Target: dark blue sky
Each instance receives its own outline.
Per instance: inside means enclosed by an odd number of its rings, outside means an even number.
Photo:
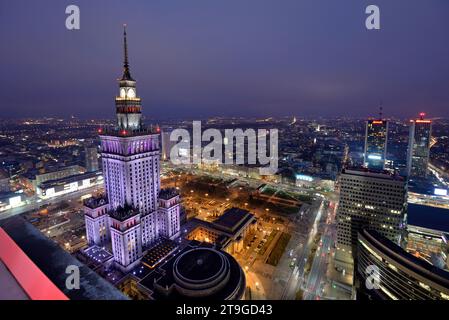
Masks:
[[[145,116],[152,118],[178,117],[295,115],[300,116],[369,116],[377,114],[378,101],[383,100],[385,114],[390,116],[409,117],[425,109],[430,116],[449,116],[449,1],[445,0],[224,0],[151,0],[133,1],[93,0],[85,1],[15,0],[0,2],[0,33],[2,44],[0,55],[0,108],[2,117],[16,117],[51,115],[66,116],[73,114],[80,117],[112,117],[114,113],[114,95],[118,92],[116,80],[122,72],[122,23],[127,22],[131,73],[138,81],[138,93],[142,97]],[[65,6],[76,3],[81,9],[81,31],[70,31],[65,28]],[[381,31],[368,31],[365,27],[365,9],[368,4],[377,4],[381,11]]]

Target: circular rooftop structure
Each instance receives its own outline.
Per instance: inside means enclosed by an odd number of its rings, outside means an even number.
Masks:
[[[223,299],[240,299],[245,286],[245,279],[242,270],[233,257],[226,253],[212,248],[202,247],[197,247],[183,253],[175,260],[173,267],[173,275],[177,291],[184,296],[192,298],[210,297],[211,298],[220,296]]]
[[[199,284],[204,283],[219,277],[225,272],[228,264],[223,254],[215,250],[204,248],[194,249],[187,252],[180,256],[178,260],[175,264],[175,272],[176,276],[186,282],[190,282],[193,284]]]

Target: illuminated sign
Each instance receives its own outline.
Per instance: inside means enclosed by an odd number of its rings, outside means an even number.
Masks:
[[[431,123],[431,120],[417,120],[414,122],[419,123]]]
[[[11,207],[16,207],[22,204],[21,196],[14,196],[9,199],[9,203]]]
[[[311,182],[313,181],[313,177],[307,175],[299,174],[297,176],[296,174],[296,179],[299,180]]]
[[[371,154],[369,156],[368,154],[368,159],[373,160],[380,160],[383,158],[379,155]]]
[[[434,195],[445,196],[449,195],[448,194],[448,190],[439,188],[435,188],[434,191]]]
[[[379,120],[374,120],[376,121],[372,121],[372,124],[383,124],[383,121]]]

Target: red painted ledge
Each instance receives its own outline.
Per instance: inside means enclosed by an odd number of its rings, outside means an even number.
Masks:
[[[31,300],[69,300],[68,298],[34,263],[21,249],[7,233],[0,227],[0,260],[5,264],[16,280],[26,293]]]

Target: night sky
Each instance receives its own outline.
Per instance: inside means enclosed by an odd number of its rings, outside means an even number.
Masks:
[[[150,118],[199,118],[213,116],[352,116],[363,117],[377,115],[379,100],[383,101],[385,115],[404,118],[413,116],[423,109],[431,117],[449,117],[449,0],[224,0],[173,0],[111,1],[15,0],[0,2],[0,34],[2,42],[0,54],[0,109],[2,118],[74,115],[83,118],[105,118],[114,116],[114,97],[118,92],[117,80],[122,70],[122,24],[127,22],[131,74],[136,80],[145,115]],[[71,32],[65,28],[65,7],[70,4],[79,5],[81,12],[81,30]],[[370,4],[379,5],[381,12],[381,31],[368,31],[365,27],[365,7]]]

